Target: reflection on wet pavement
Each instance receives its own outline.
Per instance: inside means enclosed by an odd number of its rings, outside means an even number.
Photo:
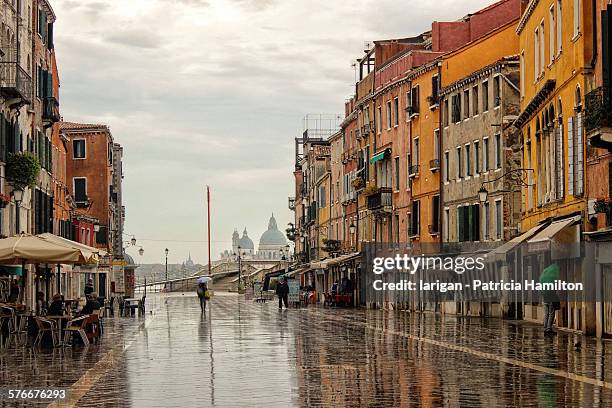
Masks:
[[[611,343],[564,333],[545,339],[539,327],[521,322],[504,322],[494,319],[458,318],[400,312],[317,308],[278,310],[275,303],[259,304],[228,294],[217,294],[206,314],[201,315],[196,297],[190,295],[172,294],[160,301],[159,306],[139,330],[137,320],[113,319],[117,338],[106,337],[99,350],[71,351],[64,356],[57,350],[43,355],[25,352],[14,356],[3,354],[0,359],[2,369],[1,384],[26,383],[39,385],[42,378],[47,383],[68,385],[80,381],[74,391],[81,397],[76,406],[89,407],[112,406],[157,407],[182,406],[302,406],[356,407],[451,406],[484,407],[513,406],[561,407],[566,406],[604,407],[612,404]],[[27,374],[5,373],[5,368],[15,369],[14,358],[18,358]],[[574,344],[580,338],[581,348],[575,349]]]

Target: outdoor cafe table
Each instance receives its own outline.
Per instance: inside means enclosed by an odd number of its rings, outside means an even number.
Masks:
[[[62,330],[62,322],[65,321],[67,322],[73,319],[73,317],[69,315],[46,315],[48,316],[44,316],[44,318],[49,319],[55,321],[57,325],[58,337],[59,344],[57,345],[62,345],[63,343]]]

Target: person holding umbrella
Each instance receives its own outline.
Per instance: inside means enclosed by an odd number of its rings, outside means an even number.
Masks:
[[[544,316],[544,335],[554,335],[553,324],[555,319],[556,311],[560,309],[560,300],[556,290],[543,290],[542,293],[543,302],[545,307]],[[540,276],[540,283],[553,283],[559,279],[559,266],[555,263],[553,263],[545,268]]]
[[[201,310],[203,313],[206,309],[206,303],[210,298],[210,293],[208,289],[207,283],[213,279],[209,277],[200,277],[197,281],[198,284],[197,293],[200,303]]]

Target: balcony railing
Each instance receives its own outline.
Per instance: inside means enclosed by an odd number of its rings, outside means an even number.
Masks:
[[[431,161],[430,159],[429,166],[431,171],[435,171],[439,170],[440,166],[440,160],[438,159],[432,159]]]
[[[26,103],[31,103],[32,87],[32,79],[22,67],[16,62],[8,62],[0,61],[0,94],[8,98],[21,98]]]
[[[410,177],[416,177],[419,173],[419,165],[410,165],[408,169],[408,173]]]
[[[587,133],[603,127],[612,127],[612,88],[606,87],[599,87],[585,95],[585,126]]]
[[[60,117],[59,104],[58,100],[54,97],[45,97],[44,99],[43,120],[49,121],[53,123],[60,121]]]
[[[377,191],[367,196],[367,208],[370,210],[378,210],[391,207],[392,203],[392,189],[389,187],[380,187]]]

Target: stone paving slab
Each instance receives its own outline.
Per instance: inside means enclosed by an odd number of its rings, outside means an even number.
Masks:
[[[173,293],[150,299],[155,303],[152,312],[138,325],[131,319],[116,319],[112,326],[118,340],[112,344],[105,340],[98,349],[31,353],[0,357],[2,373],[0,384],[43,380],[50,385],[71,386],[74,399],[58,406],[99,407],[165,407],[184,406],[257,407],[261,406],[284,407],[406,407],[410,406],[489,407],[522,406],[553,407],[573,406],[596,407],[612,406],[612,360],[612,343],[562,332],[552,338],[544,337],[537,325],[493,319],[465,318],[390,311],[312,307],[279,311],[275,302],[260,304],[232,294],[216,294],[206,314],[201,314],[196,296]],[[19,375],[19,366],[25,366],[24,374]],[[5,374],[4,366],[13,371],[11,375]]]

